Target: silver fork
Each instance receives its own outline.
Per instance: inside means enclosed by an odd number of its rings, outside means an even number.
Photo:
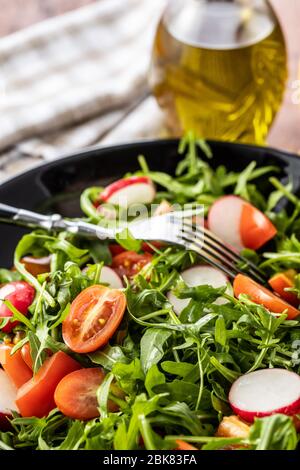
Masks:
[[[242,256],[207,229],[200,223],[193,222],[195,216],[204,214],[201,206],[200,208],[174,212],[135,221],[128,223],[128,227],[134,238],[151,242],[159,240],[163,243],[177,245],[189,250],[194,251],[200,255],[204,261],[221,270],[232,280],[238,274],[244,274],[261,283],[266,284],[267,279],[263,272],[253,263]],[[109,228],[74,219],[64,219],[60,214],[44,215],[30,211],[13,207],[0,203],[0,221],[11,224],[34,228],[40,228],[50,231],[66,231],[83,237],[104,239],[115,239],[117,234],[121,235],[124,227]]]

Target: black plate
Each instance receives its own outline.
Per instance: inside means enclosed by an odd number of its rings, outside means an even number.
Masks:
[[[173,173],[179,158],[177,151],[178,145],[178,140],[163,140],[129,144],[107,148],[92,148],[43,165],[33,169],[6,182],[0,186],[0,201],[18,207],[43,211],[59,212],[66,216],[77,216],[81,214],[79,206],[79,195],[84,188],[93,185],[104,185],[122,176],[129,171],[138,169],[137,156],[143,153],[152,169]],[[297,192],[300,187],[300,157],[273,149],[221,142],[209,142],[212,148],[214,157],[211,163],[215,167],[223,163],[230,170],[241,171],[253,160],[257,161],[259,166],[274,164],[279,166],[282,170],[280,178],[285,184],[290,177],[294,183],[294,188]],[[0,266],[5,267],[11,266],[13,252],[18,240],[25,231],[23,229],[0,224]],[[269,184],[265,178],[260,183],[267,192]]]

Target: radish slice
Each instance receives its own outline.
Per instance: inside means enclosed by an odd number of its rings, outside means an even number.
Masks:
[[[156,192],[155,193],[155,188],[152,182],[148,177],[138,176],[133,176],[128,178],[122,179],[115,182],[110,185],[104,190],[100,196],[102,201],[125,208],[133,204],[149,204],[154,200]]]
[[[101,272],[100,279],[100,283],[104,283],[109,285],[112,288],[117,289],[121,289],[123,288],[123,284],[121,279],[117,273],[112,269],[110,267],[104,266],[103,265]]]
[[[15,403],[17,392],[17,390],[4,371],[0,369],[0,429],[5,430],[9,428],[9,423],[7,419],[12,417],[11,411],[18,411]]]
[[[254,418],[268,416],[277,413],[285,414],[291,416],[300,412],[300,376],[297,374],[284,369],[269,369],[259,370],[242,376],[235,381],[230,389],[229,400],[231,406],[235,413],[248,422],[253,422]]]
[[[236,196],[226,196],[217,200],[210,209],[208,216],[208,223],[209,229],[223,240],[224,242],[229,244],[239,250],[244,248],[240,232],[240,222],[244,201]]]
[[[217,200],[212,206],[208,215],[208,223],[209,229],[229,245],[240,251],[245,248],[258,249],[275,236],[277,232],[275,227],[263,213],[246,201],[236,196],[224,196]]]
[[[228,279],[225,274],[221,271],[213,267],[206,265],[202,265],[200,266],[195,266],[188,269],[181,273],[182,278],[188,287],[194,287],[204,285],[209,285],[215,288],[226,286],[228,282]],[[167,295],[169,301],[173,306],[174,312],[178,315],[186,308],[190,301],[190,299],[179,299],[170,291]],[[226,302],[226,300],[221,298],[215,302],[220,305]]]

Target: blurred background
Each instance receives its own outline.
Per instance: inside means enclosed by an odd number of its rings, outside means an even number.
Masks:
[[[300,0],[168,0],[0,0],[1,15],[0,22],[0,181],[44,160],[49,160],[85,146],[96,144],[105,145],[152,137],[178,136],[190,129],[205,137],[273,146],[300,153],[300,29],[298,23],[300,15]]]

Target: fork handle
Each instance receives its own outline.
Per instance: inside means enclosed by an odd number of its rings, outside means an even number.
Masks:
[[[33,212],[28,210],[16,208],[2,203],[0,203],[0,221],[11,224],[16,225],[21,225],[27,227],[39,227],[51,230],[51,219],[56,218],[61,216],[45,216],[41,214]]]
[[[44,215],[31,211],[17,208],[4,204],[0,203],[0,222],[4,222],[13,225],[20,225],[29,228],[41,228],[48,231],[66,231],[83,237],[92,238],[98,238],[99,240],[114,239],[116,234],[114,230],[103,227],[99,225],[95,225],[81,220],[72,220],[64,219],[60,214]]]

